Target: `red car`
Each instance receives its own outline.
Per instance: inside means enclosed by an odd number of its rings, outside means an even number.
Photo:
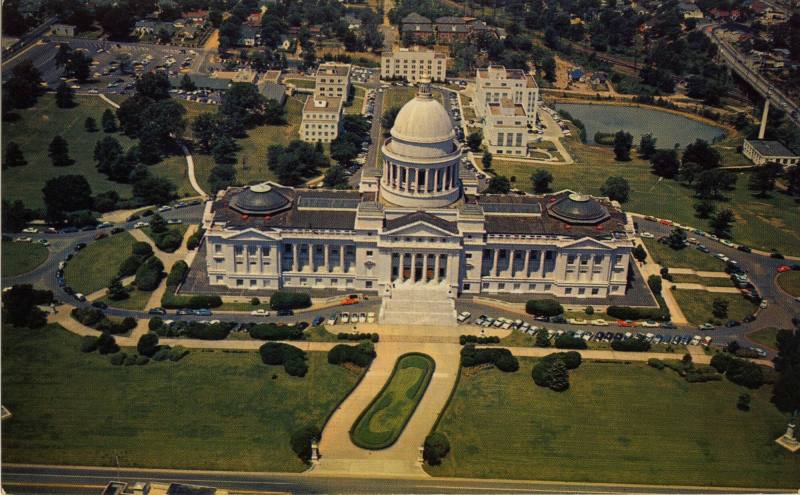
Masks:
[[[780,273],[786,272],[792,270],[791,266],[785,265],[781,265],[777,268],[777,272]]]
[[[670,226],[674,223],[670,220],[666,220],[664,219],[659,221],[660,224],[668,226]]]
[[[627,320],[617,320],[617,325],[621,327],[636,327],[636,323],[635,321]]]

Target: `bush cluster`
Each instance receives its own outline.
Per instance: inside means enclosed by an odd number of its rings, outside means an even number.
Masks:
[[[178,260],[172,267],[167,278],[166,283],[168,287],[173,288],[178,286],[182,284],[188,274],[189,268],[188,264],[182,260]]]
[[[765,379],[762,367],[745,359],[741,359],[726,353],[718,353],[713,356],[710,363],[712,367],[720,373],[725,375],[731,382],[750,388],[755,389],[765,383]]]
[[[461,351],[461,366],[468,367],[484,364],[492,364],[502,371],[507,372],[513,372],[519,370],[519,363],[516,357],[514,357],[508,349],[502,348],[475,348],[474,344],[466,344]]]
[[[127,332],[136,327],[136,320],[131,317],[127,317],[119,321],[109,319],[102,311],[96,308],[88,307],[83,308],[74,308],[71,313],[72,317],[76,320],[85,325],[108,334],[122,334]]]
[[[581,365],[582,359],[579,353],[574,351],[553,353],[544,357],[535,364],[532,370],[532,377],[535,383],[540,386],[547,387],[555,391],[566,391],[569,387],[569,383],[568,370],[577,368]]]
[[[369,340],[374,343],[379,342],[379,334],[375,333],[352,333],[341,332],[337,333],[337,340],[345,340],[354,341]]]
[[[158,249],[167,252],[173,252],[179,248],[182,242],[183,238],[182,234],[177,229],[167,229],[162,232],[156,232],[151,229],[151,236]]]
[[[249,330],[249,335],[253,338],[261,340],[302,340],[304,337],[303,330],[296,325],[281,325],[273,323],[264,323],[252,326]]]
[[[331,364],[337,364],[350,363],[360,367],[365,368],[371,363],[375,356],[374,345],[369,341],[365,341],[353,346],[343,344],[339,344],[333,347],[328,353],[328,362]]]
[[[187,240],[187,249],[192,250],[196,249],[199,245],[201,240],[205,233],[205,229],[199,227],[198,230],[190,236]]]
[[[283,365],[288,375],[301,377],[305,376],[308,370],[308,366],[306,362],[306,354],[299,348],[286,344],[274,342],[267,342],[258,349],[263,363],[270,365]]]
[[[144,261],[138,268],[136,271],[136,275],[135,282],[137,289],[144,291],[152,291],[157,288],[163,275],[164,265],[156,256],[151,256]]]
[[[616,351],[631,352],[645,352],[650,350],[651,344],[644,339],[632,338],[622,340],[615,340],[611,342],[612,349]]]
[[[104,333],[96,337],[94,336],[84,336],[81,340],[80,349],[82,352],[89,353],[97,351],[101,354],[111,354],[119,352],[119,347],[116,343],[115,338],[109,334]]]
[[[563,306],[557,301],[553,299],[543,299],[539,300],[529,300],[526,304],[526,313],[538,316],[545,316],[549,317],[558,315],[564,312]]]
[[[161,305],[165,308],[170,309],[187,308],[192,309],[211,308],[220,307],[223,303],[220,296],[216,295],[194,295],[188,296],[175,294],[173,291],[167,290],[162,298]]]
[[[671,318],[667,310],[660,308],[640,308],[625,306],[612,306],[608,306],[607,313],[610,316],[624,320],[648,320],[667,321]]]
[[[647,364],[652,367],[660,370],[665,368],[665,363],[659,359],[655,358],[652,358],[648,359]]]
[[[290,440],[292,449],[302,461],[308,463],[311,457],[311,445],[312,441],[320,439],[321,435],[320,429],[314,426],[305,426],[292,433]]]
[[[450,446],[448,438],[442,432],[433,432],[426,437],[423,449],[423,458],[428,465],[439,465],[444,457],[450,452]]]
[[[481,337],[473,335],[461,335],[459,338],[459,342],[461,346],[468,344],[478,344],[482,345],[487,344],[496,344],[500,342],[500,338],[496,336]]]
[[[311,299],[308,293],[303,293],[282,291],[278,291],[273,293],[270,299],[270,307],[274,310],[285,310],[306,308],[311,306]]]
[[[587,349],[588,345],[586,341],[579,337],[571,336],[566,333],[556,337],[554,341],[554,345],[556,348],[567,349]]]

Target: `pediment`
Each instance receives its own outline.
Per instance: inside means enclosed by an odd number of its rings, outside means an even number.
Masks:
[[[392,230],[385,230],[382,234],[404,236],[428,236],[437,237],[450,236],[454,235],[453,233],[434,225],[424,221],[423,219],[410,224],[398,227]]]
[[[270,241],[275,240],[275,238],[262,231],[253,228],[249,228],[235,233],[230,235],[225,238],[229,240],[248,241]]]
[[[614,246],[605,243],[596,239],[585,237],[586,238],[579,239],[572,243],[564,245],[563,248],[568,249],[601,249],[605,250],[614,248]]]

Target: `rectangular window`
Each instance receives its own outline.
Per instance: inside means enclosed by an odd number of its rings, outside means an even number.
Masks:
[[[236,279],[236,286],[238,287],[242,287],[244,284],[243,279]]]
[[[367,250],[366,252],[366,256],[373,256],[373,251],[371,250]]]
[[[565,294],[567,295],[571,295],[572,293],[572,288],[566,288],[565,290]]]
[[[599,294],[599,290],[598,288],[594,288],[591,290],[591,294],[593,295],[597,295]]]
[[[373,282],[371,281],[366,281],[365,286],[367,289],[371,289],[373,286]]]
[[[257,280],[255,279],[250,279],[250,287],[253,288],[257,287]]]
[[[214,248],[215,253],[221,253],[222,251],[222,245],[220,244],[216,244],[215,243]]]
[[[502,282],[498,284],[498,290],[502,290],[505,289],[505,283],[502,283]]]

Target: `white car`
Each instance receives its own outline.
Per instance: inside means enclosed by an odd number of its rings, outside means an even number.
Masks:
[[[134,228],[144,228],[149,227],[149,222],[145,222],[139,221],[141,222],[136,222],[133,227]]]
[[[654,234],[653,234],[649,232],[641,232],[640,235],[641,238],[654,238]]]
[[[458,315],[457,320],[459,322],[465,322],[471,317],[471,313],[466,311],[465,311],[463,312],[462,312]]]
[[[250,312],[251,317],[252,316],[269,316],[269,311],[265,309],[257,309]]]
[[[590,323],[585,319],[579,319],[571,318],[566,321],[570,324],[577,325],[586,325]]]
[[[367,314],[367,323],[374,323],[375,321],[375,314],[374,312],[370,312],[368,313]]]
[[[39,230],[33,227],[29,227],[22,230],[23,233],[34,234],[38,234]]]
[[[656,328],[660,327],[660,324],[656,322],[650,321],[645,321],[640,323],[640,326],[647,328]]]
[[[595,319],[591,321],[591,324],[594,326],[608,326],[609,324],[609,322],[603,319]]]
[[[337,321],[337,316],[336,314],[332,314],[327,320],[327,324],[330,325],[335,325]]]
[[[763,309],[767,308],[768,304],[768,301],[765,299],[764,299],[760,302],[759,307],[759,308]]]
[[[732,247],[734,246],[734,243],[726,239],[720,239],[720,241],[719,242],[727,246]]]
[[[341,323],[345,324],[349,323],[350,319],[350,317],[349,313],[345,312],[344,312],[340,315],[340,319]]]
[[[361,323],[365,323],[367,318],[366,315],[366,313],[360,313],[358,316],[358,322]]]
[[[32,242],[32,238],[28,237],[18,237],[14,240],[17,242]]]

